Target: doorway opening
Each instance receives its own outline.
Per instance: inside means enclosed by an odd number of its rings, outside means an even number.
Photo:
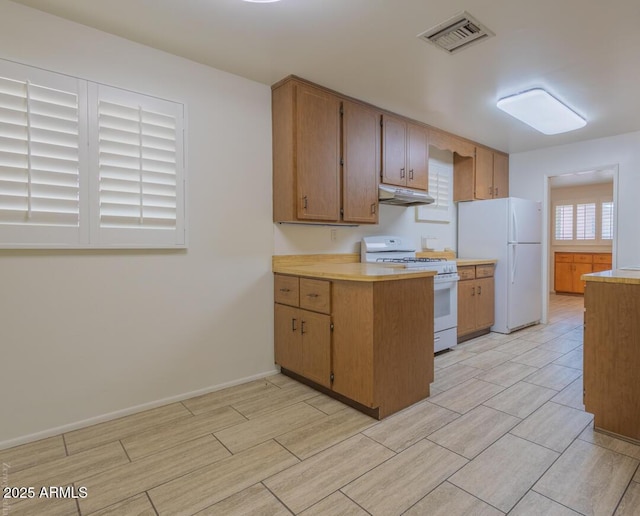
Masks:
[[[616,254],[617,244],[616,237],[618,170],[617,164],[581,171],[545,176],[545,194],[543,214],[543,255],[545,259],[543,265],[543,323],[548,321],[549,295],[581,297],[584,292],[584,282],[579,278],[584,274],[612,269],[616,267]]]

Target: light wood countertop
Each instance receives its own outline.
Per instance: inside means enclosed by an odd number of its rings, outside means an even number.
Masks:
[[[318,262],[320,263],[301,265],[273,264],[272,271],[276,273],[293,275],[314,278],[339,280],[369,282],[399,280],[435,276],[435,272],[431,271],[406,269],[398,266],[384,266],[368,263],[336,263]]]
[[[491,264],[495,265],[497,263],[497,259],[462,259],[458,258],[460,259],[456,259],[457,265],[460,266],[486,265],[491,265]]]
[[[581,275],[581,280],[586,281],[626,284],[640,284],[640,270],[627,270],[618,269],[614,270],[611,270]]]

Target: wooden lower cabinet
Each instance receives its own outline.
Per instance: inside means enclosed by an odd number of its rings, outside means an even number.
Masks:
[[[326,387],[330,386],[331,365],[330,360],[331,332],[331,321],[329,315],[320,314],[284,305],[275,304],[275,352],[276,362],[283,367],[304,376],[317,383]]]
[[[581,275],[611,269],[611,253],[578,253],[558,252],[554,254],[554,290],[558,293],[569,293],[584,294],[585,283],[581,279]]]
[[[464,341],[484,333],[488,333],[490,328],[495,323],[495,290],[493,274],[493,265],[471,266],[458,267],[461,278],[458,284],[458,342]]]
[[[276,361],[283,369],[283,373],[294,372],[313,386],[326,387],[323,391],[353,405],[371,415],[381,419],[429,396],[430,386],[434,378],[433,349],[433,277],[385,281],[330,281],[330,314],[319,314],[291,306],[275,304],[275,349]]]
[[[640,441],[640,385],[638,373],[640,369],[640,296],[640,284],[610,283],[587,281],[585,297],[584,370],[584,402],[586,411],[594,414],[594,428]]]

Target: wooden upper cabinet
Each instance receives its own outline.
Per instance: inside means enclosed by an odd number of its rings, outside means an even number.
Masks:
[[[410,123],[407,126],[408,143],[407,158],[407,186],[414,189],[428,190],[428,161],[429,157],[428,150],[429,144],[428,131],[425,127]]]
[[[384,114],[382,118],[382,139],[383,143],[382,152],[382,183],[428,191],[428,158],[429,132],[426,127],[395,117]]]
[[[382,171],[382,183],[400,186],[406,186],[406,158],[407,124],[404,120],[387,115],[383,115],[382,120],[383,122],[382,127],[383,133],[382,158],[383,162]]]
[[[475,147],[475,158],[454,154],[454,201],[467,201],[508,197],[508,156],[483,147]]]
[[[297,218],[305,220],[317,220],[338,221],[340,217],[340,199],[339,190],[340,168],[340,99],[324,91],[301,84],[296,86],[296,129],[297,201]]]
[[[474,190],[474,199],[489,199],[493,198],[493,155],[492,151],[481,147],[476,147],[475,167]]]
[[[340,98],[328,92],[297,81],[286,81],[272,91],[273,147],[273,207],[274,221],[313,221],[336,222],[340,221],[340,153],[341,149],[340,134]]]
[[[369,223],[378,223],[378,180],[380,172],[380,112],[355,102],[343,101],[342,133],[343,141],[343,184],[342,188],[343,204],[343,218],[344,222]]]
[[[500,153],[493,153],[493,198],[501,198],[508,197],[509,193],[509,160],[508,156]]]

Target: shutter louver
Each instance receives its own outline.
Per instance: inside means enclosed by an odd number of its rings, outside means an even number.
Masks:
[[[98,123],[99,143],[98,150],[100,217],[100,228],[123,228],[176,229],[177,217],[177,165],[176,132],[178,127],[174,116],[150,111],[141,106],[124,105],[106,100],[98,100]]]
[[[595,240],[596,234],[596,203],[589,203],[585,204],[576,204],[576,240]]]
[[[601,221],[602,227],[601,236],[602,240],[613,240],[613,214],[614,202],[603,202],[601,206]]]
[[[559,241],[562,240],[573,240],[573,205],[557,205],[555,209],[555,240]]]
[[[77,93],[58,90],[24,81],[0,77],[0,224],[34,226],[78,227],[80,218],[79,187],[79,109]]]
[[[446,211],[451,207],[450,174],[448,169],[434,162],[430,162],[429,167],[429,194],[434,198],[434,202],[429,207]]]

